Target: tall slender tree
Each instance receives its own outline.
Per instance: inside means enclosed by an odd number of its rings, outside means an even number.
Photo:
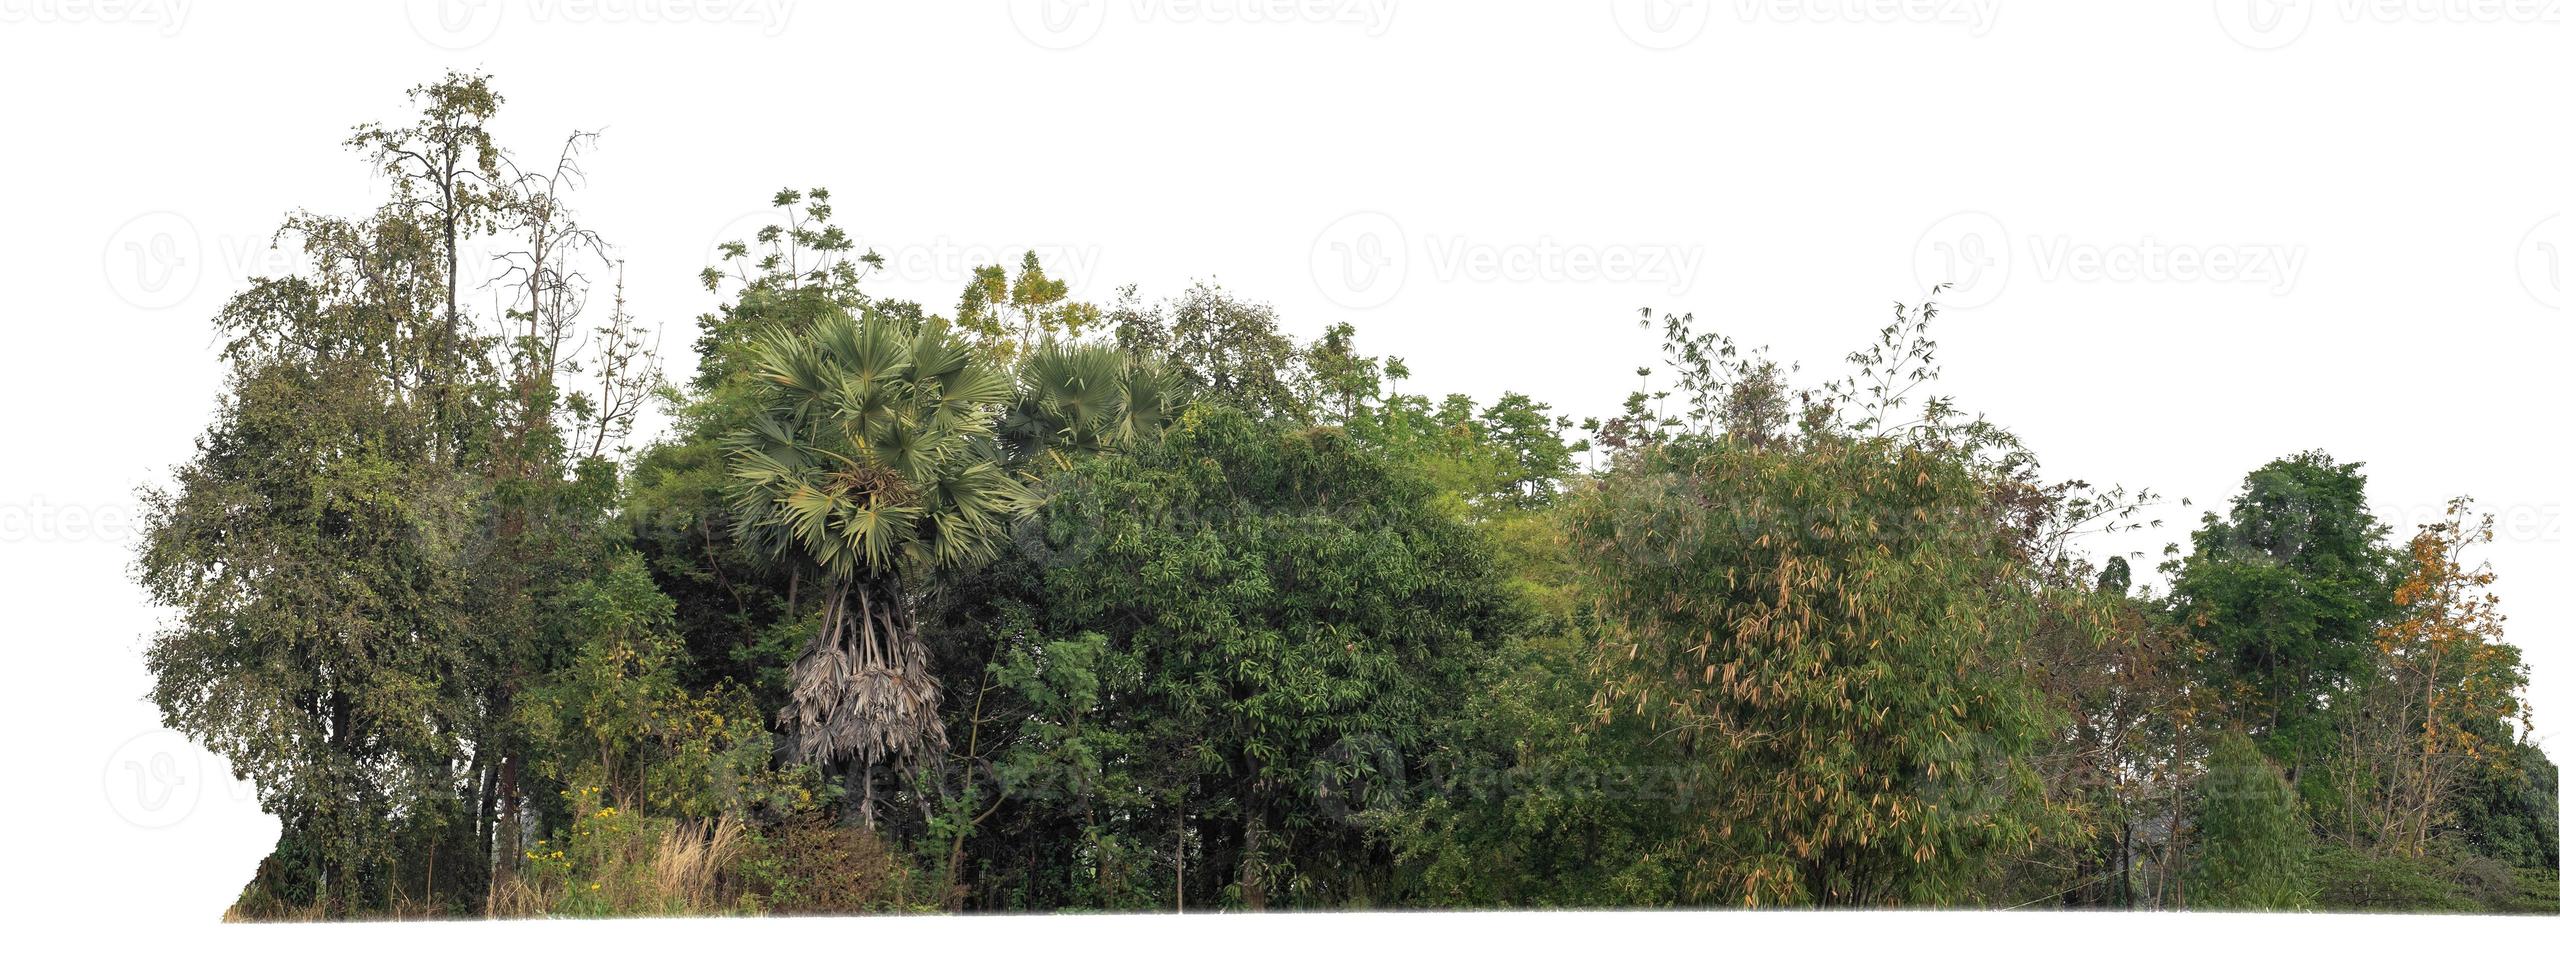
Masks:
[[[992,556],[1022,493],[996,454],[994,418],[1012,392],[1003,377],[978,365],[970,348],[941,325],[874,312],[862,317],[829,313],[805,329],[770,332],[756,344],[753,376],[761,394],[758,413],[731,441],[731,489],[739,533],[771,560],[804,566],[821,587],[820,622],[791,671],[791,698],[778,719],[787,758],[822,764],[841,773],[866,825],[874,819],[874,771],[884,763],[903,761],[914,779],[945,750],[938,681],[913,619],[917,593],[942,571],[971,566]]]
[[[438,423],[436,451],[449,458],[460,442],[454,401],[460,394],[462,349],[468,342],[468,328],[462,309],[464,242],[498,229],[506,195],[498,147],[487,126],[504,102],[485,74],[450,72],[442,80],[413,87],[408,94],[419,116],[407,125],[390,126],[377,122],[357,126],[345,144],[366,154],[378,171],[392,180],[395,210],[431,231],[436,260],[443,266],[438,289],[443,308],[438,330],[425,346],[421,390]]]

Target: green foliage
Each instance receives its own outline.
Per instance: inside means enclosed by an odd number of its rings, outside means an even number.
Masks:
[[[1589,552],[1600,600],[1614,627],[1601,641],[1612,662],[1596,705],[1604,720],[1621,714],[1643,721],[1695,765],[1702,793],[1688,847],[1697,865],[1687,898],[1748,904],[1960,902],[1996,859],[2027,846],[2043,802],[2024,758],[2043,720],[2014,670],[2024,634],[2022,580],[1984,519],[1983,483],[1958,460],[1879,440],[1846,439],[1786,457],[1726,441],[1648,456],[1632,473],[1622,468],[1581,514],[1576,537]]]
[[[1154,441],[1182,412],[1191,399],[1188,379],[1161,361],[1101,344],[1047,344],[1029,353],[1019,364],[1019,381],[1012,405],[1000,425],[1002,440],[1016,469],[1038,472],[1063,468],[1078,457],[1141,446]]]
[[[1326,328],[1324,337],[1305,351],[1306,369],[1337,423],[1347,424],[1362,413],[1367,401],[1380,393],[1381,371],[1377,358],[1359,356],[1352,340],[1357,330],[1349,323],[1338,323]]]
[[[910,618],[911,589],[941,573],[969,568],[992,557],[1023,492],[994,446],[994,417],[1011,387],[938,323],[873,311],[858,317],[834,312],[803,328],[779,329],[758,339],[752,369],[757,411],[728,441],[731,463],[728,490],[737,532],[752,553],[776,565],[808,570],[824,582],[822,620],[792,667],[790,697],[779,718],[786,759],[814,763],[842,773],[867,825],[873,820],[874,766],[902,759],[916,781],[944,749],[939,682]]]
[[[730,493],[740,531],[764,554],[805,563],[836,581],[889,578],[969,565],[990,556],[1021,491],[992,455],[992,410],[1008,393],[1003,377],[976,365],[967,349],[937,325],[830,313],[806,332],[778,331],[760,339],[753,374],[762,385],[762,410],[733,438]]]
[[[2247,711],[2242,715],[2276,760],[2291,770],[2327,745],[2334,728],[2321,707],[2349,685],[2369,675],[2373,634],[2390,609],[2394,558],[2382,542],[2380,525],[2365,509],[2364,478],[2358,464],[2339,464],[2322,453],[2305,453],[2276,461],[2250,474],[2227,517],[2209,514],[2193,538],[2193,551],[2170,566],[2175,607],[2196,637],[2216,654],[2214,663]]]
[[[1009,276],[1001,266],[978,267],[959,299],[953,321],[961,334],[969,338],[992,367],[1008,367],[1039,348],[1077,340],[1102,317],[1100,311],[1090,303],[1069,300],[1067,283],[1045,276],[1036,252],[1025,252],[1018,271]]]
[[[742,690],[724,684],[699,693],[683,688],[671,667],[678,642],[669,630],[675,603],[657,590],[635,554],[616,555],[598,581],[577,588],[571,628],[582,641],[576,655],[531,693],[527,722],[541,743],[538,770],[562,784],[608,787],[614,800],[636,811],[705,819],[728,813],[784,813],[807,792],[769,778],[773,744],[755,704]]]
[[[2337,844],[2319,844],[2311,847],[2308,862],[2315,907],[2323,910],[2386,913],[2433,912],[2485,912],[2507,914],[2560,914],[2560,872],[2550,867],[2512,864],[2490,857],[2458,852],[2427,858],[2400,857]]]
[[[1589,447],[1585,442],[1566,442],[1564,420],[1546,415],[1551,407],[1514,391],[1479,410],[1477,401],[1463,394],[1448,395],[1436,404],[1423,396],[1401,396],[1389,400],[1380,410],[1355,418],[1347,430],[1362,443],[1379,447],[1441,490],[1445,504],[1458,513],[1484,508],[1540,507],[1556,502],[1574,471],[1573,455]]]
[[[906,856],[889,847],[867,831],[814,818],[800,818],[749,838],[741,848],[740,877],[753,901],[745,910],[786,914],[862,914],[937,910],[939,906],[922,900],[926,894]]]
[[[2206,733],[2222,723],[2220,703],[2192,683],[2201,659],[2195,643],[2156,601],[2114,588],[2130,563],[2114,558],[2092,583],[2085,567],[2054,569],[2039,590],[2040,622],[2030,638],[2027,673],[2060,712],[2060,725],[2035,764],[2071,824],[2012,867],[2000,892],[2004,902],[2037,905],[2055,901],[2066,907],[2157,908],[2173,904],[2194,786],[2200,777]]]
[[[620,513],[661,590],[677,600],[676,619],[683,649],[676,670],[690,690],[730,682],[754,694],[763,718],[780,711],[789,689],[788,666],[809,637],[800,616],[798,569],[768,560],[736,531],[727,503],[730,461],[724,444],[759,412],[762,384],[751,375],[754,337],[803,327],[829,315],[856,315],[873,304],[860,288],[862,270],[881,264],[870,251],[855,257],[851,237],[833,223],[832,195],[824,188],[779,191],[770,202],[788,221],[761,228],[751,239],[721,244],[720,253],[728,268],[705,268],[702,283],[714,292],[735,288],[735,296],[698,321],[696,376],[680,391],[672,391],[674,435],[643,450],[632,467]]]
[[[783,214],[787,222],[763,226],[748,240],[717,243],[718,262],[701,270],[698,277],[706,289],[717,293],[729,285],[741,290],[737,304],[724,307],[720,316],[705,316],[706,325],[717,324],[731,329],[708,331],[697,343],[705,357],[702,377],[719,375],[717,354],[734,349],[755,334],[736,329],[770,319],[789,323],[801,318],[791,314],[776,315],[776,307],[807,309],[806,303],[825,302],[844,310],[866,306],[859,284],[863,268],[878,269],[884,262],[873,250],[853,256],[854,242],[841,228],[831,223],[833,209],[831,191],[821,186],[804,191],[785,187],[770,198],[770,207]]]
[[[447,767],[472,726],[463,567],[472,546],[482,488],[440,451],[436,410],[406,397],[438,363],[455,370],[472,362],[434,341],[432,244],[415,225],[387,217],[370,222],[296,221],[313,268],[302,276],[259,280],[222,309],[231,383],[193,460],[176,469],[172,488],[145,491],[143,543],[134,571],[154,600],[176,614],[144,653],[165,722],[227,757],[287,828],[273,873],[310,883],[290,890],[315,901],[320,880],[333,882],[328,900],[361,903],[384,901],[392,869],[409,857],[394,814],[415,814],[431,837],[460,822]]]
[[[2560,869],[2560,774],[2540,746],[2514,739],[2505,749],[2506,763],[2487,767],[2454,798],[2455,822],[2463,831],[2467,844],[2479,854],[2516,868]]]
[[[1385,901],[1367,828],[1373,811],[1396,805],[1437,719],[1449,712],[1511,620],[1488,552],[1479,535],[1431,507],[1431,489],[1330,429],[1282,429],[1226,407],[1195,406],[1158,446],[1095,460],[1059,480],[1032,520],[1040,553],[1038,639],[999,662],[998,677],[1035,716],[1006,760],[1014,773],[1063,770],[1068,787],[1025,809],[1067,808],[1095,868],[1086,886],[1159,895],[1171,887],[1169,861],[1127,869],[1113,854],[1185,851],[1187,904],[1312,905]]]
[[[2254,743],[2244,737],[2227,736],[2214,745],[2203,787],[2197,827],[2199,842],[2192,866],[2189,897],[2198,907],[2252,910],[2291,910],[2305,907],[2313,896],[2306,861],[2311,843],[2292,790]]]
[[[1485,526],[1497,546],[1523,621],[1508,643],[1496,650],[1464,707],[1443,720],[1424,768],[1432,781],[1382,821],[1416,903],[1437,906],[1585,907],[1674,904],[1683,900],[1677,840],[1695,814],[1691,769],[1640,724],[1624,717],[1604,723],[1591,720],[1593,634],[1600,628],[1559,510],[1550,508],[1497,513]]]
[[[2230,908],[2294,907],[2316,903],[2317,907],[2330,910],[2374,912],[2477,912],[2483,908],[2442,871],[2425,860],[2371,854],[2352,847],[2325,845],[2310,849],[2304,871],[2307,902],[2300,898],[2288,899],[2293,904],[2268,906],[2244,901],[2230,902]],[[2200,897],[2200,901],[2229,901],[2220,893]]]
[[[2489,907],[2494,911],[2548,915],[2560,914],[2560,870],[2547,866],[2504,866],[2504,870],[2512,877],[2513,891],[2499,896]]]
[[[221,309],[226,377],[211,424],[165,486],[147,490],[135,577],[171,613],[144,653],[165,719],[228,757],[283,825],[234,912],[242,916],[523,916],[1199,908],[1991,905],[2550,912],[2560,909],[2560,773],[2531,739],[2521,650],[2505,642],[2485,562],[2464,554],[2491,539],[2462,500],[2401,549],[2386,544],[2359,466],[2305,452],[2252,472],[2226,513],[2207,516],[2160,593],[2135,585],[2133,553],[2099,559],[2084,539],[2141,527],[2149,493],[2049,481],[2012,436],[1923,389],[1938,377],[1934,305],[1902,306],[1845,378],[1799,386],[1795,369],[1685,316],[1642,313],[1663,355],[1613,417],[1576,422],[1535,395],[1412,392],[1403,358],[1362,351],[1349,322],[1303,340],[1211,280],[1153,306],[1131,289],[1107,310],[1071,296],[1034,255],[977,270],[947,315],[869,295],[863,277],[883,264],[838,225],[825,188],[771,198],[780,218],[717,253],[691,380],[669,388],[622,303],[618,265],[566,200],[592,136],[573,133],[549,173],[490,136],[502,100],[483,75],[452,74],[411,91],[416,118],[358,127],[349,140],[388,195],[369,216],[294,215],[283,234],[304,271],[255,280]],[[475,287],[460,280],[465,251],[499,251],[508,273]],[[634,460],[623,445],[661,402],[672,425]],[[582,312],[610,262],[617,292],[601,324]]]
[[[1191,389],[1257,417],[1311,423],[1318,395],[1308,377],[1302,348],[1282,331],[1270,306],[1238,299],[1214,283],[1196,283],[1167,306],[1143,306],[1128,292],[1106,317],[1121,348],[1159,355],[1183,372]]]
[[[1937,401],[1913,422],[1883,425],[1907,390],[1878,379],[1869,398],[1806,399],[1802,416],[1776,415],[1789,401],[1766,372],[1678,342],[1680,387],[1705,400],[1680,424],[1628,445],[1607,477],[1574,509],[1574,531],[1604,623],[1593,654],[1598,720],[1633,719],[1674,750],[1696,792],[1683,819],[1662,829],[1683,860],[1677,870],[1684,900],[1744,904],[1945,904],[1969,901],[2006,858],[2024,851],[2054,818],[2029,758],[2049,724],[2042,699],[2023,675],[2032,583],[1997,501],[2018,467],[2003,432],[1958,421]],[[1864,370],[1925,355],[1927,312],[1911,325],[1899,318],[1873,351],[1851,359]]]

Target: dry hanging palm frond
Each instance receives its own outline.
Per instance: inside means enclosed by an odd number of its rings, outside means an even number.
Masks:
[[[759,414],[731,438],[730,498],[738,510],[738,536],[773,561],[814,568],[828,584],[821,625],[793,666],[791,701],[779,711],[786,759],[822,765],[861,785],[862,814],[869,818],[868,784],[873,768],[896,760],[920,770],[946,749],[930,655],[913,627],[903,585],[943,570],[970,565],[992,555],[1024,491],[998,464],[994,420],[1010,394],[1005,380],[974,363],[972,351],[933,323],[867,311],[859,317],[830,313],[803,330],[781,330],[760,339],[757,353]]]
[[[858,779],[866,783],[874,767],[898,759],[920,767],[939,759],[948,746],[939,715],[940,686],[931,673],[931,658],[900,601],[866,583],[843,588],[830,597],[822,626],[792,667],[792,701],[781,710],[786,759],[840,767],[849,784]]]

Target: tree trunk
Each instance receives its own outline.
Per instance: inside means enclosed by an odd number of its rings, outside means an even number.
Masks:
[[[847,800],[859,799],[857,815],[860,823],[867,830],[874,829],[874,805],[873,792],[874,782],[871,763],[865,760],[847,768]]]
[[[521,837],[518,784],[521,761],[512,751],[504,755],[499,767],[498,784],[500,815],[497,825],[497,846],[494,850],[488,888],[489,911],[494,912],[501,892],[511,878],[516,855],[521,850]]]
[[[931,673],[931,659],[891,581],[838,583],[828,591],[820,628],[792,667],[792,700],[782,708],[778,726],[784,732],[785,759],[841,768],[847,775],[848,806],[857,804],[865,826],[874,826],[877,796],[873,783],[874,766],[901,764],[919,775],[948,749],[939,713],[940,685]]]

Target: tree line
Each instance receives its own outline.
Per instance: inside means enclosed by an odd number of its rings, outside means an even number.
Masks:
[[[1611,417],[1572,419],[1530,394],[1422,396],[1404,359],[1363,352],[1347,322],[1301,342],[1269,307],[1202,283],[1171,296],[1074,297],[1037,259],[979,269],[947,313],[864,290],[881,260],[838,226],[826,189],[775,194],[782,221],[718,249],[687,379],[662,375],[655,338],[622,303],[623,264],[574,207],[595,136],[520,155],[491,135],[503,101],[486,76],[455,73],[409,91],[413,119],[355,127],[346,146],[386,180],[370,214],[291,214],[277,240],[302,255],[297,271],[251,281],[214,318],[229,379],[193,457],[146,491],[136,578],[169,615],[145,651],[164,721],[227,757],[283,831],[230,914],[244,918],[1110,909],[1740,906],[2219,908],[2540,911],[2560,910],[2560,776],[2536,742],[2485,558],[2493,523],[2459,499],[2437,521],[2394,532],[2370,512],[2361,466],[2309,451],[2266,463],[2136,590],[2131,555],[2095,545],[2158,524],[2153,496],[2046,475],[2020,440],[1937,391],[1936,304],[1897,306],[1873,343],[1824,380],[1678,315],[1642,313],[1663,354]]]

